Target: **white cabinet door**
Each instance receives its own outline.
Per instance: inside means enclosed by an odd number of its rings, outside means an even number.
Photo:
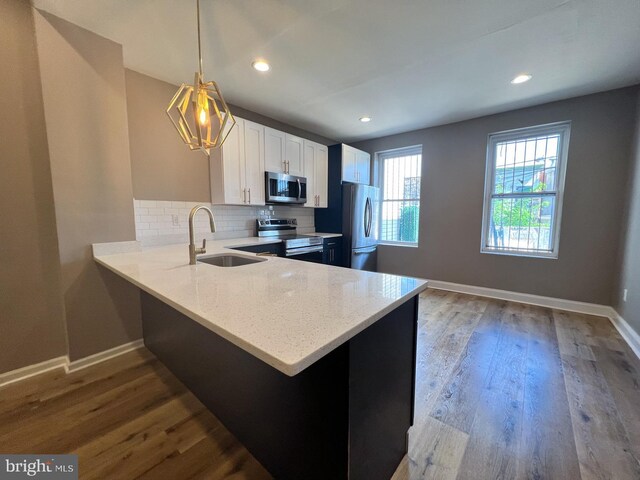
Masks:
[[[358,183],[366,184],[370,184],[370,154],[364,151],[356,150],[356,169],[357,173],[356,175]]]
[[[304,142],[302,138],[287,134],[285,136],[286,146],[285,153],[286,169],[285,173],[297,176],[303,176],[304,172]]]
[[[328,148],[323,145],[318,145],[315,154],[315,194],[317,197],[316,207],[324,208],[328,208]]]
[[[245,179],[244,156],[244,121],[241,119],[236,119],[236,124],[229,134],[221,148],[222,162],[222,174],[223,178],[222,187],[224,190],[224,203],[233,204],[244,204],[244,183]]]
[[[316,207],[315,172],[315,164],[316,160],[317,144],[308,140],[304,140],[304,169],[303,174],[307,180],[307,202],[303,205],[306,207]]]
[[[244,151],[246,202],[253,205],[265,205],[265,178],[264,173],[265,169],[264,152],[264,126],[250,121],[244,121]]]
[[[356,149],[347,145],[342,145],[342,180],[349,182],[357,182],[357,170]]]
[[[285,162],[285,133],[265,126],[264,139],[264,151],[265,167],[266,171],[285,173]]]

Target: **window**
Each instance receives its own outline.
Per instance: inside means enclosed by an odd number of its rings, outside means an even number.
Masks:
[[[421,165],[422,147],[418,146],[377,153],[379,181],[381,187],[380,230],[380,241],[387,243],[418,244],[421,174]]]
[[[502,254],[557,258],[558,252],[563,191],[570,131],[570,122],[558,123],[492,134],[488,139],[482,243],[482,252]]]

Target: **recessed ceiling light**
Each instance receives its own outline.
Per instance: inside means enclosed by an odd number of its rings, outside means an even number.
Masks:
[[[532,75],[528,74],[521,74],[517,76],[510,82],[513,84],[519,84],[524,83],[528,81],[532,78]]]
[[[360,122],[365,123],[367,123],[371,121],[371,117],[367,116],[360,117]]]
[[[255,60],[252,64],[253,68],[258,71],[263,72],[269,71],[270,70],[270,66],[266,61],[262,60]]]

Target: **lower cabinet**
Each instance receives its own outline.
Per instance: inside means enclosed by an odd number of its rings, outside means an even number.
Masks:
[[[324,240],[323,263],[328,265],[341,266],[343,265],[342,256],[342,237],[334,237],[332,238],[325,238]]]
[[[283,250],[282,243],[278,242],[279,243],[272,243],[261,245],[254,245],[243,247],[237,247],[232,249],[251,253],[282,256]]]

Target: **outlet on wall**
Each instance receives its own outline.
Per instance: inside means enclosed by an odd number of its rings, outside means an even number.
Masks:
[[[626,287],[623,291],[623,301],[626,302],[627,300],[628,289],[627,291]]]
[[[172,214],[172,225],[178,227],[180,226],[179,220],[179,216],[176,214]]]

